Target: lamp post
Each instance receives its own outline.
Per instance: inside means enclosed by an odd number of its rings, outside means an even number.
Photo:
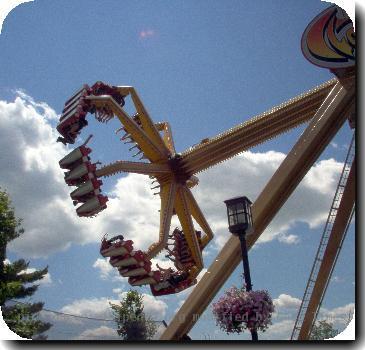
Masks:
[[[252,203],[247,197],[243,196],[244,197],[237,197],[224,201],[227,207],[227,211],[229,230],[232,234],[239,237],[241,245],[241,249],[245,282],[247,291],[251,291],[252,287],[249,264],[247,251],[246,238],[246,234],[249,235],[252,231],[252,222],[251,207]],[[254,329],[251,330],[252,340],[257,341],[258,337],[257,331]]]

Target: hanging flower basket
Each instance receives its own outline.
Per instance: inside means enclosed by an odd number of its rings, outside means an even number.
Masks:
[[[245,329],[265,331],[271,323],[271,317],[274,310],[274,306],[270,296],[266,290],[252,291],[247,291],[243,288],[239,289],[235,286],[228,289],[225,293],[217,302],[213,304],[213,313],[220,328],[228,333],[242,333]]]

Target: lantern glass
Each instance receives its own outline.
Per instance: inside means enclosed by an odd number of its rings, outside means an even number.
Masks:
[[[237,213],[237,223],[242,224],[242,223],[246,223],[246,214],[244,213]]]

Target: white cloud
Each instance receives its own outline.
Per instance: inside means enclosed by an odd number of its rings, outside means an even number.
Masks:
[[[15,91],[18,96],[30,106],[32,107],[47,120],[51,120],[58,121],[59,117],[56,113],[47,103],[43,102],[38,102],[34,100],[31,96],[27,95],[25,91],[19,89]]]
[[[125,279],[120,276],[117,268],[115,268],[109,264],[109,259],[102,258],[98,258],[93,265],[95,269],[99,270],[101,279],[105,280],[109,279],[113,281],[123,282]]]
[[[73,339],[78,340],[111,340],[116,339],[114,340],[120,339],[119,335],[117,333],[116,329],[111,328],[106,326],[100,326],[100,327],[92,329],[88,329],[84,331],[78,336]]]
[[[147,294],[143,294],[143,302],[145,307],[144,310],[146,314],[153,318],[155,320],[159,321],[163,320],[164,317],[166,313],[168,306],[165,302],[161,300],[157,300],[156,298],[151,295]]]
[[[301,300],[297,298],[291,296],[287,294],[281,294],[277,297],[279,298],[274,299],[273,302],[275,306],[275,308],[279,309],[298,308],[301,304]]]
[[[289,340],[291,336],[292,330],[294,326],[295,321],[286,319],[272,324],[265,333],[259,335],[261,339],[280,340]]]
[[[96,224],[103,228],[103,232],[126,232],[126,239],[132,239],[134,242],[134,250],[145,249],[158,238],[159,224],[159,218],[158,211],[160,208],[160,200],[152,192],[150,188],[150,183],[148,177],[136,174],[128,174],[130,175],[118,179],[114,188],[111,192],[108,207],[102,214],[94,220]],[[126,205],[126,198],[128,201],[128,205]]]
[[[318,318],[319,320],[324,319],[335,324],[339,326],[340,326],[342,330],[348,323],[352,318],[353,313],[355,309],[355,304],[353,303],[349,303],[349,304],[331,309],[324,308],[321,308]]]
[[[75,315],[79,316],[90,317],[109,320],[113,318],[112,312],[109,303],[110,302],[114,304],[119,304],[121,299],[126,296],[126,292],[118,293],[118,299],[109,299],[104,297],[100,298],[81,299],[75,300],[71,303],[62,307],[60,310],[61,312]],[[164,318],[168,305],[164,302],[162,300],[158,300],[154,297],[148,294],[142,294],[143,298],[144,310],[147,316],[150,316],[153,320],[160,321]]]
[[[82,332],[81,334],[74,338],[74,340],[122,340],[115,329],[105,326],[99,326],[101,327],[91,329],[87,329]],[[165,329],[164,325],[158,324],[157,323],[157,328],[156,333],[153,339],[158,339]]]
[[[115,302],[114,300],[110,300],[104,297],[102,298],[81,299],[75,300],[70,304],[63,306],[60,310],[61,312],[85,317],[90,317],[104,319],[112,319],[112,314],[110,309],[109,302]]]
[[[300,240],[300,239],[297,235],[291,234],[280,234],[282,235],[278,235],[278,241],[281,242],[291,245],[289,244],[298,244]]]
[[[108,260],[106,259],[98,258],[93,265],[93,267],[99,270],[101,279],[106,279],[109,277],[110,273],[114,271],[113,267],[110,265]]]

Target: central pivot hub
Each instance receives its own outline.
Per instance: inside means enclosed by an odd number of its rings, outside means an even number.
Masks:
[[[181,164],[182,158],[181,154],[177,153],[172,156],[169,159],[168,163],[176,181],[177,182],[181,184],[186,184],[186,183],[191,177],[191,175],[184,171],[182,168]]]

